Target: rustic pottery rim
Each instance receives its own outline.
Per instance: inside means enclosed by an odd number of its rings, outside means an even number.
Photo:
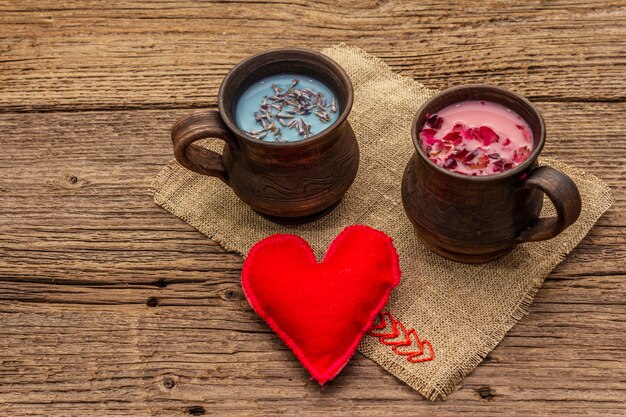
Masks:
[[[462,179],[470,181],[479,181],[483,182],[496,181],[509,178],[522,173],[532,165],[544,147],[546,136],[546,131],[545,122],[541,114],[534,104],[526,98],[514,92],[499,86],[484,84],[468,84],[460,86],[451,87],[436,94],[429,99],[419,108],[414,117],[411,126],[411,131],[413,143],[417,154],[428,164],[442,174],[458,179]],[[419,142],[418,121],[429,109],[432,104],[448,96],[452,96],[466,90],[469,92],[472,90],[480,90],[493,92],[509,97],[527,107],[535,116],[539,123],[539,132],[533,132],[534,138],[538,133],[538,140],[530,156],[518,166],[504,173],[500,173],[491,175],[475,176],[461,174],[446,169],[432,162],[426,155]],[[463,100],[456,100],[453,102],[446,103],[446,106],[458,102]],[[531,125],[530,121],[525,121]]]
[[[304,48],[276,48],[263,51],[250,56],[233,67],[223,79],[218,92],[218,107],[222,120],[238,139],[243,139],[258,146],[277,147],[296,147],[308,144],[333,133],[340,126],[345,122],[353,104],[354,94],[352,83],[350,78],[344,69],[337,63],[327,56],[316,51]],[[314,58],[317,62],[330,68],[339,78],[345,89],[346,98],[345,103],[340,103],[341,111],[337,119],[325,129],[305,139],[288,142],[265,141],[252,138],[239,128],[232,118],[232,111],[225,110],[225,94],[235,94],[235,92],[230,92],[229,85],[233,77],[240,71],[247,71],[255,67],[254,63],[260,58],[275,55],[275,59],[264,64],[289,60],[288,54],[304,54]],[[335,94],[340,93],[335,90]]]

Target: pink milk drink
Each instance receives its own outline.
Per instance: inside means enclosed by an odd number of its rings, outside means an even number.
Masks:
[[[460,174],[476,176],[481,175],[492,175],[507,171],[517,166],[531,154],[533,147],[533,136],[530,126],[520,115],[500,104],[488,101],[476,100],[459,102],[445,107],[436,114],[428,115],[420,134],[423,148],[430,160],[439,166]]]

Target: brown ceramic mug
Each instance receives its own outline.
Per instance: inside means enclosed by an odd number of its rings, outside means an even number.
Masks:
[[[557,170],[546,166],[538,167],[537,159],[545,143],[546,131],[542,116],[535,106],[525,98],[502,88],[483,85],[472,85],[448,89],[434,96],[419,109],[412,123],[412,136],[416,151],[406,167],[402,182],[402,197],[405,211],[412,223],[418,236],[432,251],[452,260],[469,263],[485,262],[499,257],[511,250],[516,244],[553,238],[577,220],[581,210],[581,199],[577,187],[568,176]],[[427,114],[435,114],[446,106],[468,100],[486,100],[501,104],[514,111],[528,122],[533,132],[534,148],[530,156],[516,167],[506,172],[488,176],[469,176],[456,173],[439,166],[428,158],[421,146],[419,132],[424,124]],[[548,196],[556,208],[557,216],[539,219],[544,193]]]
[[[241,62],[228,73],[221,84],[218,95],[218,111],[209,110],[190,115],[177,121],[172,128],[172,138],[175,158],[183,166],[198,173],[217,177],[232,188],[235,194],[255,211],[271,220],[283,223],[301,223],[320,217],[337,205],[355,178],[359,161],[359,148],[352,129],[347,120],[353,101],[353,91],[351,82],[345,71],[334,61],[322,54],[304,49],[277,49],[256,54]],[[237,125],[234,118],[234,109],[241,94],[253,83],[262,78],[283,73],[295,73],[313,77],[326,84],[337,96],[339,104],[337,121],[319,133],[298,141],[288,142],[272,142],[255,139],[244,133]],[[221,139],[225,142],[222,155],[193,143],[207,138]]]

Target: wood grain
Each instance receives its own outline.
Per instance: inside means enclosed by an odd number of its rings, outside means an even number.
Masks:
[[[443,2],[347,1],[340,7],[326,0],[282,2],[135,2],[120,0],[108,2],[0,1],[0,323],[0,416],[25,416],[358,415],[625,415],[626,378],[626,302],[626,119],[626,5],[623,1]],[[269,47],[294,46],[324,47],[341,40],[355,44],[383,58],[395,70],[437,88],[473,82],[497,83],[532,98],[546,118],[548,137],[544,154],[590,171],[610,184],[616,203],[548,279],[527,315],[446,402],[430,403],[368,359],[358,354],[341,375],[322,392],[278,339],[250,310],[238,285],[242,260],[154,205],[147,191],[153,177],[172,156],[169,130],[174,121],[194,108],[213,108],[220,79],[242,58]]]
[[[141,3],[123,0],[96,3],[62,0],[53,2],[0,0],[1,49],[0,108],[16,111],[72,109],[203,107],[214,104],[217,87],[228,70],[240,60],[253,53],[273,47],[305,46],[319,49],[341,41],[355,44],[384,59],[394,70],[438,88],[469,82],[498,84],[535,99],[567,101],[623,101],[626,97],[625,65],[626,5],[623,1],[590,2],[583,0],[557,1],[465,1],[454,4],[442,0],[414,3],[387,1],[346,1],[338,8],[334,2],[302,0],[285,1],[183,3],[172,1]]]

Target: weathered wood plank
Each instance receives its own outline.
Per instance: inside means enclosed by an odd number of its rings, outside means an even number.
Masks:
[[[87,280],[36,278],[25,280],[21,278],[17,280],[5,279],[0,280],[0,300],[12,301],[96,305],[149,305],[170,306],[213,306],[226,309],[239,309],[247,304],[244,299],[239,282],[239,269],[229,272],[209,271],[192,273],[187,281],[176,281],[166,277],[156,279],[151,282],[135,282],[131,280],[100,284]],[[554,308],[575,308],[588,309],[594,306],[605,306],[609,311],[622,312],[626,309],[623,294],[625,274],[615,275],[597,275],[562,273],[555,273],[545,283],[535,302],[545,309]],[[554,295],[559,295],[566,306],[553,306]],[[567,262],[576,262],[573,258]]]
[[[466,1],[458,3],[443,1],[417,2],[343,1],[340,7],[326,1],[203,2],[194,4],[166,1],[142,4],[125,0],[96,3],[56,1],[51,5],[35,0],[18,2],[0,1],[0,109],[22,111],[36,110],[179,107],[202,107],[215,104],[217,89],[222,78],[233,65],[250,54],[277,46],[305,46],[319,49],[340,42],[349,42],[381,57],[397,71],[437,88],[463,83],[484,82],[503,85],[536,99],[566,101],[624,101],[626,97],[624,70],[626,63],[626,4],[620,0],[592,3],[582,0],[535,2]]]
[[[383,405],[387,414],[427,412],[433,415],[449,415],[474,411],[483,415],[572,415],[584,412],[593,406],[594,412],[619,416],[623,411],[623,387],[618,378],[623,369],[623,337],[605,326],[620,329],[620,314],[597,311],[588,311],[553,314],[533,308],[531,314],[520,322],[483,365],[467,378],[450,400],[431,405],[369,360],[358,354],[342,374],[322,391],[306,374],[287,349],[248,308],[237,311],[213,306],[191,307],[129,307],[121,315],[119,308],[2,302],[0,306],[4,337],[0,341],[0,400],[0,412],[14,416],[39,414],[44,406],[46,415],[77,415],[87,409],[102,415],[189,415],[193,406],[209,415],[245,414],[266,415],[281,413],[289,415],[371,415]],[[573,327],[566,324],[573,320],[578,324]]]
[[[153,204],[147,190],[153,177],[170,157],[169,127],[173,120],[189,110],[160,110],[156,111],[130,111],[38,114],[34,124],[31,115],[19,113],[0,114],[0,130],[15,132],[12,136],[0,137],[0,174],[0,225],[4,232],[0,237],[0,278],[11,281],[63,282],[143,284],[152,285],[163,279],[173,282],[202,281],[226,276],[231,278],[237,275],[242,260],[237,255],[227,254],[215,244]],[[551,134],[544,154],[556,156],[575,166],[583,167],[607,181],[613,189],[616,203],[584,241],[557,270],[557,276],[606,274],[617,275],[626,272],[625,241],[626,175],[626,122],[621,115],[626,109],[625,103],[540,103]],[[597,124],[598,114],[615,122],[602,125],[597,129],[580,129],[581,125]]]

